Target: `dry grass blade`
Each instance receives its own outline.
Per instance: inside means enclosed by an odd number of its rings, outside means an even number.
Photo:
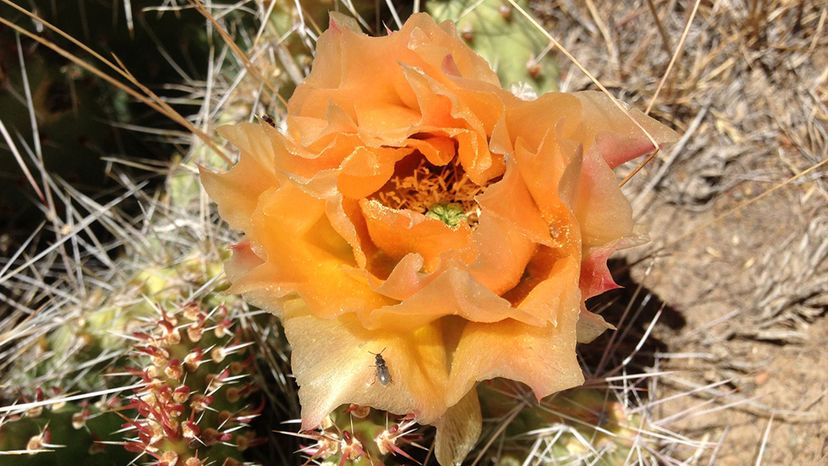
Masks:
[[[226,162],[231,165],[232,161],[213,141],[208,135],[196,127],[145,86],[136,80],[128,71],[106,59],[89,47],[35,14],[28,11],[8,0],[0,0],[28,16],[37,22],[42,24],[79,47],[140,88],[143,94],[128,86],[54,43],[15,24],[0,16],[0,22],[35,41],[47,47],[91,73],[122,90],[139,101],[145,104],[179,124],[198,137]]]
[[[242,51],[218,21],[207,9],[201,0],[187,0],[194,6],[198,12],[211,22],[213,26],[217,30],[224,41],[243,64],[245,68],[258,82],[264,86],[286,107],[287,103],[270,81],[263,78],[256,67],[244,51]]]
[[[678,58],[682,52],[691,26],[698,10],[701,0],[696,0],[692,10],[689,16],[676,49],[672,56],[667,68],[664,73],[658,85],[645,110],[645,114],[649,114],[670,74],[670,73]],[[644,164],[648,163],[649,159],[643,163]]]
[[[127,191],[127,192],[103,206],[98,212],[87,217],[81,222],[77,224],[65,235],[45,249],[16,268],[9,271],[0,276],[0,285],[4,284],[5,281],[12,277],[46,257],[52,252],[71,239],[74,235],[102,217],[108,214],[108,210],[114,207],[125,199],[130,197],[145,187],[147,183],[142,183],[136,186],[134,190]]]
[[[648,6],[653,17],[660,35],[662,39],[662,46],[667,54],[670,55],[672,52],[672,47],[670,39],[659,16],[655,5],[652,0],[647,0]]]
[[[630,115],[628,111],[606,88],[595,76],[591,73],[564,47],[542,26],[523,8],[513,0],[508,0],[512,7],[518,11],[540,32],[577,67],[606,95],[610,98],[614,105],[626,115],[642,132],[651,141],[655,154],[660,150],[659,145],[650,133],[636,120]]]
[[[764,456],[765,450],[769,440],[771,429],[774,419],[772,415],[768,421],[767,426],[763,435],[760,447],[755,464],[755,466],[759,466],[762,464],[762,460]]]
[[[144,387],[146,383],[141,383],[119,387],[88,393],[46,399],[41,401],[4,406],[0,406],[0,413],[20,413],[35,408],[47,406],[74,401],[100,397],[100,396],[132,390],[138,388]]]
[[[46,200],[39,186],[34,179],[26,163],[25,163],[1,119],[0,121],[0,133],[8,146],[12,154],[24,175],[41,202],[45,204]]]

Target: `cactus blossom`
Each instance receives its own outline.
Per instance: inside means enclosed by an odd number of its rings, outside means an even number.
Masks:
[[[528,384],[538,398],[581,384],[584,379],[575,355],[575,343],[593,338],[608,326],[584,308],[584,299],[614,286],[605,258],[633,228],[630,205],[619,189],[613,167],[656,149],[642,127],[661,145],[674,137],[670,130],[637,111],[622,112],[610,99],[597,92],[551,93],[525,101],[504,90],[488,63],[468,47],[448,21],[437,25],[428,14],[413,14],[399,31],[369,38],[351,19],[334,14],[329,28],[320,36],[311,72],[289,100],[284,132],[267,124],[243,123],[219,129],[241,151],[238,163],[224,175],[202,170],[202,182],[230,226],[245,233],[225,268],[234,292],[281,317],[292,348],[292,365],[302,406],[302,429],[314,429],[338,406],[356,402],[437,426],[436,455],[442,465],[455,464],[469,452],[481,430],[481,415],[474,384],[497,376]],[[374,354],[381,353],[389,383],[379,383]]]

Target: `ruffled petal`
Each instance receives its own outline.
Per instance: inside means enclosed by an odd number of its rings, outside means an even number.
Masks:
[[[489,83],[499,87],[499,80],[489,64],[458,38],[453,24],[447,21],[437,25],[431,17],[425,13],[421,13],[410,16],[400,33],[407,37],[407,48],[416,53],[427,67],[431,71],[436,75],[445,74],[456,74],[460,76]],[[444,62],[447,55],[451,55],[454,66],[452,71],[444,69]]]
[[[370,275],[375,291],[396,300],[402,301],[409,298],[424,287],[430,280],[436,277],[436,274],[431,274],[423,273],[424,261],[421,255],[416,253],[409,253],[404,256],[394,267],[392,271],[385,280],[378,279],[375,275]]]
[[[377,201],[362,200],[360,203],[371,240],[384,254],[395,262],[410,253],[416,253],[423,257],[425,271],[430,271],[439,267],[441,255],[446,252],[464,249],[470,244],[471,230],[465,221],[453,229],[442,222],[411,211],[397,210],[386,207]]]
[[[632,210],[628,200],[623,194],[618,186],[618,179],[602,157],[596,151],[592,150],[584,154],[580,178],[574,205],[574,211],[581,228],[583,246],[587,248],[605,245],[632,234],[633,230]]]
[[[578,364],[575,351],[578,314],[577,309],[573,312],[564,312],[558,316],[557,325],[550,324],[543,327],[528,325],[511,320],[494,323],[468,323],[465,327],[453,356],[446,403],[452,405],[462,399],[474,386],[475,382],[500,377],[525,383],[532,389],[538,399],[583,383],[584,377]]]
[[[393,175],[396,162],[400,160],[412,151],[408,149],[374,148],[359,147],[348,157],[341,164],[338,182],[339,191],[348,198],[357,199],[369,196],[381,188],[389,179]]]
[[[472,276],[494,293],[500,295],[517,285],[523,275],[525,267],[537,249],[537,244],[521,233],[520,229],[506,221],[484,211],[480,217],[479,223],[473,233],[473,238],[476,254],[476,260],[467,267]]]
[[[596,91],[582,91],[574,94],[580,103],[581,110],[578,120],[579,124],[572,126],[572,132],[566,136],[581,143],[587,151],[594,145],[598,152],[611,168],[652,151],[656,148],[638,125],[647,131],[660,146],[676,140],[677,136],[675,132],[635,109],[627,108],[627,115],[603,93]]]
[[[532,199],[546,222],[551,223],[556,219],[567,215],[571,206],[580,173],[580,168],[582,160],[582,153],[579,147],[568,141],[564,141],[556,137],[554,131],[550,131],[542,138],[537,148],[532,149],[522,137],[516,140],[514,150],[517,168]]]
[[[532,242],[551,246],[553,242],[550,235],[549,226],[544,219],[527,187],[521,174],[515,164],[509,164],[501,180],[489,186],[483,194],[479,195],[476,199],[485,215],[493,215]]]
[[[583,254],[584,258],[582,262],[581,269],[580,282],[579,286],[582,292],[584,300],[603,293],[620,287],[614,280],[608,268],[607,261],[610,255],[615,252],[616,248],[614,242],[606,246],[586,250]]]
[[[233,229],[245,230],[249,228],[250,217],[255,209],[260,195],[267,190],[279,185],[280,181],[274,169],[277,152],[284,151],[276,139],[278,134],[270,126],[251,123],[244,123],[236,125],[220,127],[218,132],[241,150],[238,163],[225,173],[221,174],[214,173],[202,167],[199,167],[200,176],[205,189],[212,199],[216,200],[220,214]]]
[[[440,135],[428,135],[428,133],[424,133],[426,136],[421,139],[410,139],[406,140],[405,145],[419,151],[432,165],[439,166],[443,166],[449,163],[456,155],[454,141],[448,137]]]
[[[579,272],[579,266],[577,256],[564,251],[548,248],[541,248],[528,265],[520,284],[503,296],[508,299],[519,309],[532,315],[542,317],[545,322],[556,324],[559,315],[575,312],[583,300],[577,287]]]
[[[246,300],[253,305],[267,309],[280,316],[280,309],[278,305],[282,298],[296,288],[296,283],[292,282],[292,277],[286,276],[273,264],[266,263],[257,255],[253,251],[250,241],[245,240],[232,247],[233,253],[230,260],[225,263],[225,273],[232,286],[227,290],[230,293],[243,295]]]
[[[496,322],[511,318],[533,325],[543,325],[543,318],[526,313],[512,307],[510,303],[478,282],[465,270],[452,267],[439,273],[420,290],[399,304],[359,312],[360,320],[365,327],[371,329],[391,329],[397,331],[404,331],[413,329],[447,316],[459,316],[468,321],[481,322]]]
[[[304,298],[309,308],[321,316],[332,316],[365,308],[383,306],[394,302],[372,291],[370,284],[347,273],[347,269],[356,267],[352,248],[332,226],[326,214],[326,202],[308,195],[291,182],[263,195],[248,234],[254,250],[266,263],[258,268],[262,275],[253,274],[238,281],[240,286],[254,280],[266,281],[268,270],[274,273],[271,282],[272,287],[281,286],[280,277],[290,281],[294,290]]]

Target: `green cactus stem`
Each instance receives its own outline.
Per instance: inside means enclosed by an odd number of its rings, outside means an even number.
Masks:
[[[367,407],[352,405],[341,407],[329,415],[320,427],[310,432],[280,432],[283,434],[296,436],[304,440],[304,444],[299,451],[310,462],[321,464],[363,466],[376,465],[419,464],[411,447],[418,447],[424,450],[417,442],[423,439],[421,430],[410,416],[397,416]]]
[[[127,464],[134,456],[117,444],[121,438],[117,432],[121,427],[122,419],[114,412],[111,401],[106,404],[74,404],[54,405],[31,410],[22,415],[9,416],[0,421],[0,466],[109,466],[115,464]]]
[[[244,451],[260,442],[248,424],[261,412],[261,406],[253,405],[251,396],[258,390],[249,375],[253,359],[248,350],[251,342],[245,338],[245,331],[222,304],[213,308],[205,308],[191,302],[174,313],[159,309],[160,315],[155,332],[134,334],[141,342],[136,348],[135,367],[130,371],[139,376],[145,385],[135,391],[127,406],[137,412],[137,416],[125,422],[130,436],[125,443],[126,450],[147,455],[160,464],[194,466],[209,464],[242,464]]]
[[[487,60],[496,71],[504,87],[512,87],[518,89],[527,86],[538,95],[550,91],[556,91],[558,87],[558,68],[553,56],[548,53],[549,40],[523,16],[514,10],[507,0],[430,0],[427,5],[428,12],[438,20],[454,20],[458,32],[468,45]],[[524,8],[528,5],[528,0],[517,0],[517,4]]]

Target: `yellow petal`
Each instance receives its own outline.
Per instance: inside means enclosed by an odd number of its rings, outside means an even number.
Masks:
[[[510,320],[493,323],[469,323],[465,326],[452,360],[447,398],[447,404],[451,405],[459,401],[479,381],[500,377],[525,383],[532,389],[538,399],[583,383],[584,379],[575,354],[576,336],[576,325],[579,312],[577,308],[563,312],[558,316],[557,325],[550,324],[544,327],[533,326]]]
[[[352,315],[331,319],[322,319],[309,315],[299,303],[294,311],[286,311],[283,321],[286,335],[292,346],[291,362],[299,388],[299,396],[302,408],[302,429],[310,429],[318,425],[329,413],[342,404],[355,403],[402,415],[413,413],[419,423],[432,424],[445,413],[445,394],[447,378],[447,364],[441,331],[437,325],[428,325],[409,332],[399,333],[385,330],[367,331]],[[374,353],[381,352],[392,380],[385,386],[377,379]]]
[[[461,464],[476,443],[482,430],[482,416],[477,391],[473,388],[456,404],[448,409],[444,415],[436,422],[435,455],[439,464],[445,466],[452,466]]]
[[[607,330],[614,329],[616,328],[607,322],[601,315],[590,312],[585,307],[581,309],[577,326],[577,339],[578,343],[590,343]]]

